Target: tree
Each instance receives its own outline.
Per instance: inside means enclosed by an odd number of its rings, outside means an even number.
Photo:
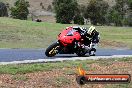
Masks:
[[[14,3],[15,7],[12,7],[11,10],[11,16],[14,18],[23,20],[27,20],[27,17],[29,13],[28,6],[29,8],[29,2],[28,2],[24,0],[18,0]]]
[[[117,26],[130,26],[131,24],[131,17],[132,19],[131,15],[132,17],[131,7],[131,3],[132,1],[130,0],[116,0],[116,4],[111,8],[107,15],[107,19],[108,18],[110,23],[113,23]]]
[[[128,25],[131,26],[132,26],[132,0],[128,0],[129,11],[128,15],[129,13],[127,20],[128,18],[127,22],[128,20]]]
[[[131,26],[132,26],[132,13],[130,14],[129,15],[127,19],[128,19],[127,22],[128,20],[128,25]]]
[[[128,4],[131,11],[132,11],[132,0],[128,0]]]
[[[115,11],[116,10],[119,14],[119,16],[121,17],[120,20],[121,18],[120,23],[119,25],[122,26],[124,25],[123,19],[124,20],[126,17],[128,10],[128,0],[116,0],[116,5],[113,7]]]
[[[121,26],[122,24],[122,16],[121,15],[118,11],[113,8],[111,8],[108,12],[106,16],[107,20],[106,24],[107,23],[110,23],[108,24],[113,23],[114,23],[115,26]]]
[[[1,2],[0,3],[0,17],[7,16],[8,16],[8,13],[7,8],[5,3]]]
[[[68,23],[68,24],[72,21],[75,14],[75,12],[77,8],[78,5],[76,0],[54,0],[53,2],[54,10],[55,8],[56,17],[55,15],[56,19],[56,22],[59,23],[64,23],[64,24]]]
[[[86,18],[90,18],[91,22],[93,25],[97,25],[97,23],[101,24],[101,25],[105,24],[106,19],[105,21],[105,15],[107,12],[109,6],[108,3],[102,0],[90,0],[90,1],[87,7],[85,12],[84,13],[84,17]]]
[[[74,19],[74,24],[84,25],[84,18],[79,14],[78,14],[74,17],[73,21]]]

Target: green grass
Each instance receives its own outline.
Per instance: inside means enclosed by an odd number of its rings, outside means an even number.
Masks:
[[[74,24],[67,24],[51,23],[43,22],[39,23],[30,21],[25,21],[16,19],[6,18],[1,17],[0,20],[0,48],[45,48],[49,46],[52,42],[56,41],[57,37],[58,34],[64,29],[68,26],[72,26]],[[115,41],[117,42],[126,44],[128,47],[132,48],[132,35],[131,37],[132,31],[132,27],[120,27],[102,26],[97,26],[96,29],[100,32],[101,36],[101,40],[108,41]],[[91,25],[83,25],[88,27]]]
[[[101,34],[101,38],[102,40],[113,41],[120,42],[125,44],[132,48],[132,35],[131,37],[132,33],[132,27],[111,27],[105,26],[107,27],[103,26],[105,27],[99,27],[100,30],[99,30]]]
[[[112,62],[117,61],[130,62],[131,64],[132,58],[113,58],[111,59],[107,59],[91,60],[87,60],[79,61],[81,60],[73,61],[66,61],[62,62],[50,63],[40,63],[28,64],[8,65],[0,65],[0,74],[14,74],[12,75],[18,74],[22,74],[34,72],[39,71],[50,71],[54,69],[61,69],[65,67],[65,68],[76,68],[81,65],[82,65],[82,68],[86,70],[92,70],[89,66],[89,65],[94,63],[98,63],[103,66],[108,66],[112,64]],[[71,72],[71,69],[68,70],[70,71],[65,71],[65,74],[72,74],[76,72],[73,72],[73,69]]]
[[[40,23],[29,21],[25,21],[13,19],[5,18],[0,18],[0,48],[42,48],[46,47],[54,41],[56,40],[57,36],[58,33],[67,26],[69,25],[56,24],[43,22],[41,23]]]
[[[71,68],[71,67],[76,68],[81,64],[85,64],[82,66],[85,70],[86,66],[84,65],[94,63],[94,60],[88,60],[86,61],[71,61],[73,62],[69,61],[62,62],[50,63],[40,63],[30,64],[26,64],[12,65],[0,65],[0,74],[14,74],[12,75],[17,74],[22,74],[38,71],[50,71],[54,69],[60,69],[64,67]]]

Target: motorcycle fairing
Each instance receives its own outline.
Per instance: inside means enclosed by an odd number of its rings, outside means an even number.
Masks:
[[[80,32],[79,34],[75,29],[74,31],[73,27],[70,27],[64,30],[58,35],[58,39],[60,43],[61,43],[65,46],[70,45],[74,42],[72,41],[79,41],[81,38]]]

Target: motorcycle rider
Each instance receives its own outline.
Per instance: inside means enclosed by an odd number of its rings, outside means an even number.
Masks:
[[[96,49],[97,47],[98,42],[99,44],[100,35],[98,31],[96,30],[94,26],[91,26],[88,30],[86,36],[86,37],[90,39],[91,41],[90,47],[89,47],[91,51],[91,55],[90,53],[91,56],[95,56]]]
[[[84,39],[84,41],[85,41],[83,45],[84,45],[84,47],[88,53],[90,50],[90,54],[91,56],[95,56],[95,52],[96,52],[97,45],[99,42],[100,37],[99,33],[95,28],[94,26],[90,26],[89,29],[88,29],[84,27],[77,26],[73,27],[73,29],[78,30]]]

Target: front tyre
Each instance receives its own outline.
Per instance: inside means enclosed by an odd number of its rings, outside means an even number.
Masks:
[[[54,43],[47,48],[45,52],[45,54],[47,57],[51,57],[55,56],[58,52],[58,50],[59,46],[60,48],[59,43],[56,42]]]

